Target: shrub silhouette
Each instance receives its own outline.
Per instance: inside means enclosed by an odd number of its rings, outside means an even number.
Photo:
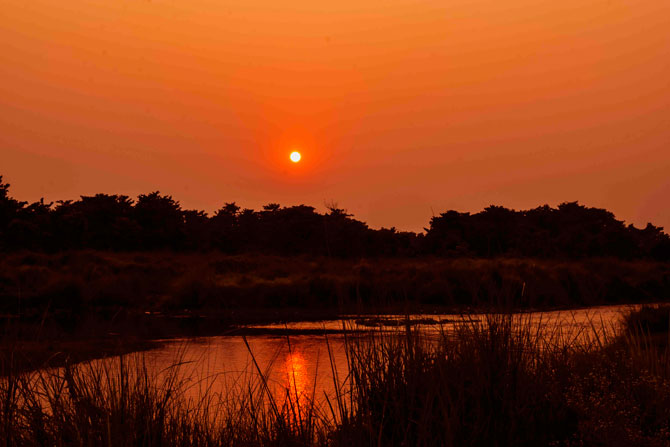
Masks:
[[[135,202],[127,196],[102,194],[83,196],[77,201],[39,202],[28,204],[9,197],[9,184],[3,183],[0,175],[0,249],[56,251],[75,249],[94,249],[124,251],[151,250],[217,250],[226,253],[261,253],[285,255],[320,255],[347,258],[371,256],[408,256],[431,255],[443,257],[523,257],[573,259],[593,257],[614,257],[624,259],[670,260],[670,237],[659,227],[650,224],[641,229],[625,224],[607,210],[587,207],[575,202],[562,203],[555,208],[545,205],[533,209],[516,211],[499,206],[490,206],[476,214],[450,210],[432,218],[424,234],[398,231],[394,228],[371,229],[335,204],[329,204],[325,213],[318,213],[314,207],[303,205],[284,207],[276,203],[269,203],[260,210],[242,209],[234,202],[227,202],[211,217],[199,210],[183,210],[179,202],[157,191],[140,195]]]

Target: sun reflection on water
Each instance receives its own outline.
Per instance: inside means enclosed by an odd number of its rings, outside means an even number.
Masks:
[[[282,371],[283,379],[282,384],[291,399],[299,400],[303,398],[308,391],[308,375],[305,356],[300,350],[290,350],[286,355],[282,367]]]

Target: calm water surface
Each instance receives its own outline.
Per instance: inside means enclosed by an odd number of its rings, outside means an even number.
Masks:
[[[259,372],[267,379],[267,386],[278,402],[283,402],[288,395],[294,400],[306,396],[321,400],[333,395],[337,384],[344,383],[349,368],[344,347],[345,335],[332,335],[324,336],[306,335],[266,336],[246,336],[224,336],[210,337],[192,340],[173,340],[158,349],[145,353],[145,362],[156,372],[167,370],[178,362],[190,385],[188,394],[195,399],[205,394],[216,399],[236,395],[235,391],[247,392],[251,383],[253,387],[263,387]],[[598,338],[613,334],[619,326],[623,314],[636,307],[630,306],[606,306],[579,310],[523,313],[514,316],[520,323],[528,324],[552,343],[587,343],[598,342]],[[286,329],[294,333],[302,329],[371,329],[375,331],[397,331],[407,324],[407,316],[380,315],[375,317],[365,316],[347,316],[338,320],[252,326],[257,328]],[[465,315],[410,315],[409,322],[429,338],[444,333],[449,334],[462,324],[485,324],[485,315],[469,314]]]
[[[410,315],[346,316],[338,320],[252,326],[256,328],[285,329],[288,335],[223,336],[168,341],[161,348],[137,354],[91,361],[89,365],[95,369],[102,367],[110,371],[119,371],[114,367],[122,360],[128,364],[140,360],[159,386],[164,378],[176,371],[184,387],[184,397],[200,402],[203,398],[208,400],[207,407],[221,403],[223,408],[237,408],[228,404],[230,399],[249,401],[250,394],[266,403],[269,392],[278,406],[290,400],[302,407],[315,399],[318,409],[327,412],[329,407],[324,400],[334,398],[337,389],[346,390],[348,367],[344,334],[316,335],[295,335],[299,330],[332,329],[370,330],[376,333],[391,333],[403,330],[407,324],[416,328],[429,340],[453,333],[461,325],[486,324],[486,314],[463,315]],[[513,315],[515,322],[538,333],[549,344],[582,344],[597,343],[604,337],[613,335],[621,325],[622,315],[640,306],[605,306],[578,310],[522,313]],[[345,337],[365,337],[366,333],[361,334],[352,332]],[[35,378],[46,372],[37,372]],[[136,371],[131,365],[130,374]]]

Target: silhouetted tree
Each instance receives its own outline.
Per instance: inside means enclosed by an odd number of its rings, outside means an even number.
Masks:
[[[278,211],[281,207],[281,205],[277,203],[271,203],[263,206],[263,211],[273,213]]]
[[[49,231],[51,218],[50,211],[51,204],[46,204],[43,199],[27,206],[22,206],[16,210],[14,217],[9,223],[6,228],[6,245],[10,248],[39,249],[48,246],[51,236]]]
[[[217,211],[211,219],[210,225],[211,227],[211,243],[212,247],[228,253],[238,252],[241,247],[241,242],[239,239],[239,232],[237,219],[240,209],[234,201],[229,203],[225,203],[223,207]]]
[[[288,255],[301,254],[347,257],[370,256],[409,256],[424,255],[493,257],[497,256],[571,258],[612,256],[622,258],[646,258],[670,261],[670,237],[659,227],[649,224],[642,229],[626,225],[607,210],[586,207],[576,202],[565,202],[555,208],[545,205],[524,212],[493,205],[475,214],[447,211],[432,218],[424,235],[384,228],[374,231],[335,203],[326,204],[325,215],[306,205],[283,207],[277,203],[268,203],[259,211],[242,209],[234,202],[228,202],[210,218],[204,211],[182,210],[180,204],[171,197],[155,192],[139,196],[136,202],[126,196],[102,194],[83,196],[77,201],[58,201],[55,205],[42,200],[28,205],[9,197],[9,186],[0,178],[0,250],[33,249],[46,251],[86,248],[109,250],[158,250],[162,249],[201,250],[215,249],[230,253],[256,252]]]
[[[422,252],[440,255],[453,256],[464,256],[473,254],[467,241],[469,213],[461,213],[451,210],[431,218],[430,226],[426,231],[426,236],[423,242]]]
[[[162,196],[158,191],[145,195],[140,195],[134,208],[134,216],[141,229],[140,238],[140,243],[143,248],[155,249],[164,248],[181,248],[184,240],[184,222],[180,205],[170,196]]]
[[[129,197],[122,195],[97,194],[93,196],[81,196],[80,200],[72,204],[75,211],[83,219],[85,227],[82,244],[88,247],[102,249],[132,249],[138,245],[141,229],[133,215],[133,202]]]
[[[184,230],[185,237],[184,248],[191,250],[202,250],[211,248],[212,230],[210,219],[204,211],[194,210],[183,210]]]
[[[340,208],[335,204],[327,205],[328,212],[324,217],[324,228],[327,245],[328,253],[330,255],[341,257],[351,257],[362,256],[368,253],[375,254],[374,240],[372,237],[372,231],[362,222],[352,219],[352,215],[345,210]]]
[[[19,210],[23,208],[26,202],[20,202],[14,199],[9,196],[9,190],[10,184],[6,183],[3,183],[3,179],[0,175],[0,245],[3,241],[7,242],[8,235],[7,237],[6,231],[11,221],[16,218]]]
[[[313,207],[303,205],[281,208],[275,207],[271,203],[269,208],[257,214],[257,231],[256,240],[260,243],[254,248],[258,251],[267,251],[282,254],[295,254],[299,253],[318,254],[324,254],[324,249],[321,216],[316,213]]]

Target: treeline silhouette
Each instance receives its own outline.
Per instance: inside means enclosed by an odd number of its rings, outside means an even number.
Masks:
[[[564,203],[555,208],[546,206],[520,212],[493,205],[475,214],[448,211],[432,218],[425,233],[402,232],[392,228],[372,229],[334,204],[323,214],[306,205],[283,207],[272,202],[260,210],[242,209],[233,202],[227,203],[212,215],[196,210],[186,210],[170,196],[155,192],[141,195],[135,200],[123,195],[98,194],[94,196],[81,196],[80,200],[49,203],[41,201],[30,204],[13,199],[9,194],[9,184],[4,184],[0,175],[0,251],[20,250],[59,251],[73,249],[94,249],[119,251],[173,250],[194,251],[217,250],[226,253],[262,253],[286,255],[317,255],[341,257],[433,255],[451,257],[500,257],[579,258],[609,256],[627,259],[640,258],[670,261],[670,237],[659,227],[649,224],[642,229],[626,225],[607,210],[586,207],[575,202]]]

